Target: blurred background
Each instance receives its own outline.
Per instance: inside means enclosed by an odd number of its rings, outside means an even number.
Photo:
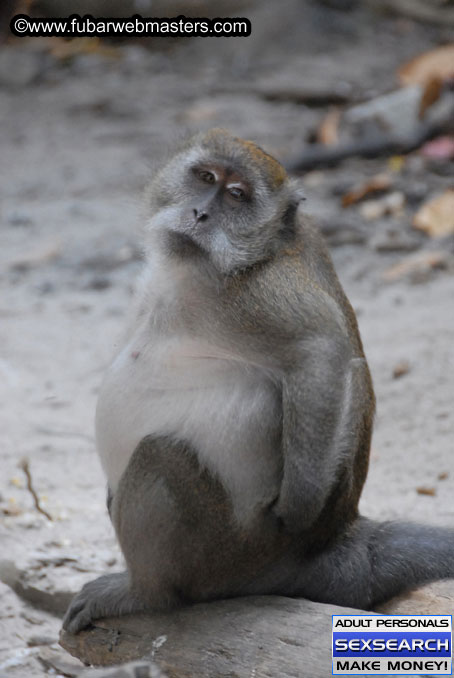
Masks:
[[[338,273],[356,310],[378,397],[377,424],[362,511],[372,517],[406,517],[439,524],[454,525],[453,401],[454,393],[454,5],[450,0],[165,0],[3,1],[0,7],[0,489],[0,676],[78,675],[82,667],[55,646],[60,616],[73,592],[92,576],[122,567],[105,509],[104,482],[94,448],[93,421],[98,385],[125,328],[135,277],[141,266],[140,230],[146,211],[141,195],[151,173],[182,136],[219,125],[260,144],[298,176],[307,198],[307,211],[316,217],[330,247]],[[246,17],[252,22],[251,36],[234,38],[16,38],[8,31],[11,16],[20,12],[39,17],[82,15],[127,17],[137,13],[143,16]]]

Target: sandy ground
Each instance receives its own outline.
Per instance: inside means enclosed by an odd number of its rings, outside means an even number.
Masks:
[[[92,576],[122,567],[105,508],[104,481],[94,448],[93,419],[99,381],[114,351],[127,318],[135,276],[140,267],[141,192],[151,170],[175,138],[185,133],[220,125],[256,140],[282,159],[297,147],[325,112],[289,100],[277,101],[261,96],[258,85],[277,78],[306,80],[331,89],[341,76],[351,90],[366,97],[395,87],[395,69],[402,61],[442,40],[445,33],[409,22],[358,15],[358,25],[346,13],[322,14],[310,3],[286,2],[287,14],[273,15],[273,3],[258,3],[248,13],[256,28],[250,39],[180,41],[147,49],[141,43],[118,45],[115,56],[82,53],[66,60],[53,58],[42,41],[14,41],[0,51],[1,206],[0,287],[0,466],[0,578],[12,584],[22,580],[37,590],[34,608],[0,582],[0,676],[46,676],[64,655],[47,656],[58,636],[59,616],[71,593]],[[404,277],[392,283],[383,282],[382,273],[411,254],[383,251],[376,244],[398,228],[421,249],[434,246],[412,232],[411,219],[416,206],[409,200],[401,215],[358,226],[362,238],[331,247],[336,267],[359,318],[360,327],[375,384],[378,405],[369,476],[362,502],[363,513],[376,518],[405,517],[439,525],[454,525],[453,403],[454,393],[454,277],[449,270],[432,271],[415,282]],[[385,161],[350,161],[340,168],[310,173],[301,179],[307,196],[307,209],[323,222],[339,223],[339,232],[360,221],[356,207],[341,214],[339,189],[387,167]],[[396,179],[409,197],[419,185],[421,200],[448,183],[450,178],[429,170],[414,156]],[[19,460],[28,458],[33,484],[52,522],[36,511]],[[408,372],[396,380],[392,370],[403,361],[408,361]],[[307,21],[293,27],[292,12]],[[449,239],[438,247],[453,248]]]

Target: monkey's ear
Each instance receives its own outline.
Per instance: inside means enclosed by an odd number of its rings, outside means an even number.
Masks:
[[[303,188],[299,186],[297,186],[293,188],[290,199],[290,202],[293,202],[298,206],[300,202],[307,200],[303,192]]]
[[[282,219],[283,227],[281,234],[290,239],[294,236],[297,226],[297,211],[300,203],[306,199],[302,192],[302,189],[299,187],[292,191],[288,201],[287,206]]]
[[[290,216],[294,216],[298,207],[302,201],[307,200],[303,193],[303,189],[299,186],[295,186],[291,192],[288,199],[288,204],[287,208],[286,213],[288,212]]]

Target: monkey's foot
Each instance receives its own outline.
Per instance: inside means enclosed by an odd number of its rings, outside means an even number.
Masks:
[[[118,616],[135,612],[142,609],[140,603],[134,598],[130,592],[127,572],[115,574],[104,575],[91,582],[87,583],[73,599],[67,611],[63,621],[63,628],[71,633],[77,633],[97,619],[109,616]]]

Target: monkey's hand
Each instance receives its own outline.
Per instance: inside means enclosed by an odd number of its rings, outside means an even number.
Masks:
[[[77,633],[97,619],[109,616],[117,616],[142,610],[141,604],[130,595],[127,572],[123,573],[104,575],[86,584],[78,594],[73,599],[67,611],[63,621],[63,628],[71,633]]]
[[[300,368],[285,376],[283,384],[283,477],[279,496],[273,510],[283,523],[286,530],[296,533],[309,529],[316,521],[341,477],[345,485],[341,491],[350,491],[354,480],[354,466],[358,461],[358,452],[364,453],[366,469],[368,449],[362,450],[373,415],[373,401],[369,385],[369,374],[366,362],[363,358],[351,358],[351,348],[338,339],[319,338],[304,347]]]

